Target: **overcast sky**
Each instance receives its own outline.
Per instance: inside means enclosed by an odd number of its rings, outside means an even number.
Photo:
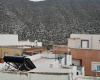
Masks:
[[[42,1],[46,1],[44,0],[28,0],[31,1],[37,2]]]

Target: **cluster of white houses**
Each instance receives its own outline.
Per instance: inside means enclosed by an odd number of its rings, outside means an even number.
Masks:
[[[20,56],[30,55],[32,56],[28,56],[33,62],[36,66],[36,69],[34,69],[30,71],[23,73],[24,72],[18,73],[15,74],[17,75],[12,75],[15,73],[11,72],[8,72],[12,74],[8,74],[4,72],[2,72],[0,73],[2,80],[10,80],[10,78],[8,79],[4,78],[2,75],[8,76],[12,76],[16,78],[14,79],[17,80],[19,75],[21,79],[18,80],[20,80],[24,80],[22,79],[26,78],[26,80],[32,80],[33,77],[34,79],[35,80],[42,80],[40,79],[47,80],[51,80],[52,77],[52,80],[73,80],[78,77],[83,77],[84,75],[89,76],[93,76],[95,75],[94,70],[97,74],[96,75],[100,76],[100,35],[80,34],[71,34],[69,39],[68,37],[68,46],[66,45],[53,45],[53,54],[45,53],[46,52],[46,47],[42,47],[42,42],[38,42],[37,40],[34,42],[30,42],[29,40],[25,41],[18,41],[18,35],[8,34],[1,34],[0,37],[0,62],[3,62],[2,59],[5,55]],[[1,70],[4,67],[0,67]],[[45,52],[43,52],[44,50]],[[39,54],[36,54],[37,53]],[[67,53],[69,54],[66,54]],[[62,76],[59,76],[60,75]],[[39,76],[41,77],[38,77]]]
[[[42,42],[36,42],[38,41],[33,42],[27,41],[18,41],[18,35],[8,34],[1,34],[0,37],[1,42],[0,43],[0,56],[2,64],[0,64],[0,67],[1,71],[3,72],[0,72],[0,78],[3,80],[9,80],[12,78],[8,76],[10,76],[14,77],[15,80],[18,80],[18,76],[20,77],[19,80],[24,80],[22,79],[31,80],[34,78],[34,80],[42,80],[40,79],[47,80],[51,80],[52,77],[52,80],[62,80],[60,79],[67,80],[73,80],[78,76],[84,76],[84,68],[85,67],[79,66],[78,67],[74,65],[73,67],[72,62],[72,56],[70,55],[65,55],[59,56],[58,54],[54,55],[56,54],[43,53],[42,51],[46,51],[46,48],[44,47],[42,47]],[[5,62],[3,62],[3,57],[8,55],[13,56],[25,56],[27,54],[32,55],[27,57],[30,58],[36,66],[36,69],[30,70],[32,71],[25,72],[21,72],[15,73],[11,71],[8,71],[6,72],[1,70],[4,69],[5,67]],[[36,51],[39,54],[35,54]],[[11,74],[8,74],[9,73]],[[31,77],[32,76],[34,77]],[[38,77],[39,76],[41,77]]]

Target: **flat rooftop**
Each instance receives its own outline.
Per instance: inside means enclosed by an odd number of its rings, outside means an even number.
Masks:
[[[55,59],[42,58],[40,58],[32,61],[36,66],[37,68],[44,67],[42,68],[46,67],[44,68],[49,68],[51,63],[55,62]]]

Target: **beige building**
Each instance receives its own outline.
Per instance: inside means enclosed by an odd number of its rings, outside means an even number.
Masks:
[[[16,55],[17,57],[17,55],[21,56],[23,52],[23,49],[22,48],[12,47],[0,47],[0,58],[4,57],[4,55],[12,55],[10,56]]]
[[[100,50],[100,35],[92,34],[71,34],[69,39],[68,37],[68,47],[73,48],[86,49],[95,49]]]

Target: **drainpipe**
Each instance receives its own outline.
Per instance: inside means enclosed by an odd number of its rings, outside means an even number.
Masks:
[[[93,37],[91,35],[91,48],[92,50],[92,45]]]
[[[65,65],[67,65],[67,60],[66,62],[67,58],[67,53],[65,53]]]

